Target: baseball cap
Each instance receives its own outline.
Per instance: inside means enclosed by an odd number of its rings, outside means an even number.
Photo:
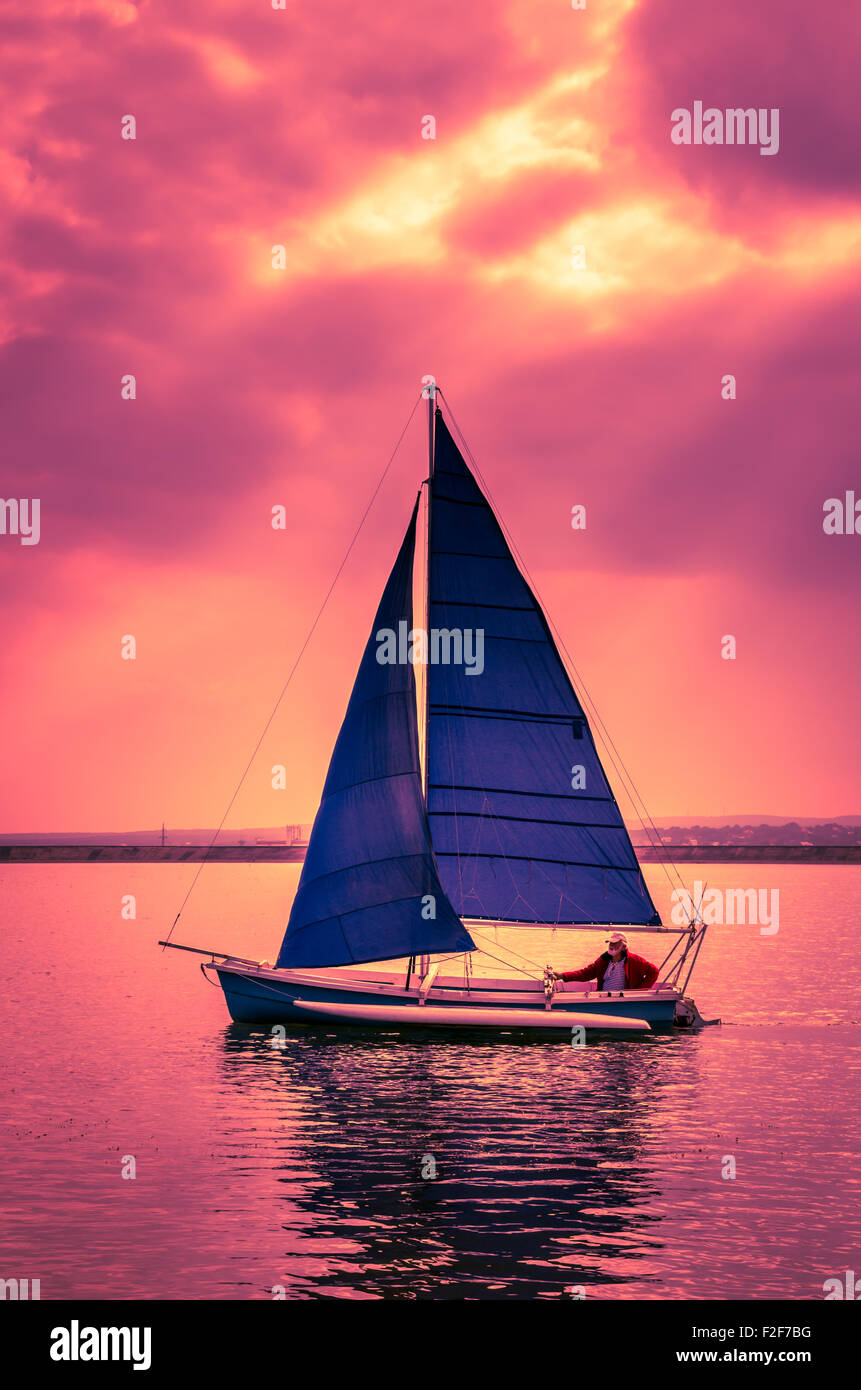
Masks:
[[[627,938],[622,932],[614,931],[607,939],[608,943],[619,942],[627,947]]]

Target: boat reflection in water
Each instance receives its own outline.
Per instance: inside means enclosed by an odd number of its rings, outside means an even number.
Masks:
[[[696,1038],[609,1039],[577,1049],[561,1042],[523,1045],[460,1038],[459,1045],[343,1029],[336,1034],[290,1032],[279,1048],[271,1036],[232,1025],[225,1031],[224,1078],[249,1103],[249,1085],[265,1088],[264,1113],[279,1116],[270,1151],[283,1200],[284,1259],[260,1297],[283,1285],[286,1297],[509,1298],[633,1296],[625,1288],[635,1281],[644,1297],[651,1279],[659,1280],[657,1254],[663,1249],[662,1164],[654,1146],[661,1130],[663,1088],[677,1086],[683,1067],[686,1089],[696,1085]]]

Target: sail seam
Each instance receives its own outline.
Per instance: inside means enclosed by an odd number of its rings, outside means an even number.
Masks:
[[[351,950],[342,926],[342,919],[351,917],[363,912],[376,910],[383,907],[392,906],[405,902],[420,900],[421,895],[415,894],[410,894],[404,897],[396,899],[384,898],[378,902],[369,903],[338,914],[336,918],[328,916],[290,927],[294,939],[305,930],[335,920],[343,935],[347,949]],[[357,959],[353,956],[354,963],[363,963]],[[387,959],[391,957],[381,957],[378,959]]]
[[[496,604],[475,600],[456,600],[445,598],[432,598],[431,604],[448,607],[456,606],[487,609],[497,611],[508,611],[513,612],[536,613],[535,607],[527,606],[500,604]],[[450,554],[462,554],[459,552],[436,552]],[[487,557],[474,557],[478,558],[489,558]]]
[[[609,870],[613,872],[640,873],[639,865],[618,865],[608,864],[601,861],[577,861],[551,858],[541,855],[512,855],[500,850],[495,852],[483,851],[465,851],[461,857],[479,859],[499,859],[540,864],[546,863],[574,867],[583,867]],[[435,849],[436,857],[456,857],[455,852]]]
[[[443,705],[431,705],[431,714],[439,716],[457,716],[467,718],[499,719],[517,722],[527,721],[555,725],[562,727],[570,726],[574,720],[584,717],[573,714],[557,714],[514,710],[496,709],[488,707]]]
[[[480,787],[467,784],[439,783],[431,782],[428,790],[454,790],[477,791],[485,794],[489,793],[557,799],[617,804],[612,797],[601,797],[586,795],[578,795],[572,798],[571,794],[538,792],[526,790],[520,790],[516,788]]]
[[[458,505],[482,508],[486,510],[486,502],[476,502],[453,497],[436,492],[434,495],[434,502],[438,501],[449,502]]]
[[[387,855],[383,858],[371,860],[363,860],[307,878],[304,883],[300,884],[300,890],[311,884],[316,884],[325,879],[352,872],[357,868],[364,868],[376,865],[397,863],[403,861],[425,859],[427,852],[424,848],[411,854],[395,855]],[[417,893],[410,896],[421,898],[422,894]],[[348,915],[346,912],[340,915]]]
[[[436,556],[443,555],[486,560],[496,560],[505,561],[510,558],[506,554],[479,552],[474,550],[468,551],[464,551],[445,549],[437,549],[433,552]],[[537,611],[533,603],[530,611]],[[524,587],[528,588],[524,580]]]
[[[543,645],[541,638],[524,636],[520,637],[509,634],[494,633],[482,629],[485,645],[494,642],[517,643],[539,647]],[[528,611],[514,608],[505,610],[499,605],[495,605],[493,611],[508,611],[515,612]],[[480,608],[489,608],[489,605],[479,604],[460,604],[456,606]]]
[[[618,832],[625,830],[624,824],[620,822],[611,823],[563,821],[536,817],[529,817],[513,815],[502,811],[497,811],[492,813],[495,819],[502,822],[515,822],[519,823],[554,826],[564,830],[571,828],[581,828],[590,830],[599,829],[613,830]],[[428,816],[464,816],[476,818],[482,818],[486,813],[481,811],[449,810],[428,810]]]
[[[414,767],[401,772],[382,773],[380,776],[368,778],[358,781],[347,782],[337,786],[327,787],[321,800],[321,806],[333,796],[360,786],[368,785],[377,782],[392,781],[407,777],[418,777],[418,769]]]

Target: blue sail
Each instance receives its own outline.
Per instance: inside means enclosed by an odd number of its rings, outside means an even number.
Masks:
[[[442,888],[432,850],[420,777],[415,677],[412,663],[381,664],[377,659],[380,630],[398,631],[403,619],[411,626],[413,569],[418,502],[383,595],[336,744],[277,965],[288,968],[330,966],[476,948]]]
[[[441,880],[451,902],[461,916],[505,921],[660,925],[660,919],[648,893],[625,825],[601,764],[589,726],[555,645],[543,613],[517,566],[493,512],[437,412],[430,537],[429,604],[431,629],[483,631],[483,664],[429,664],[429,732],[428,817]]]

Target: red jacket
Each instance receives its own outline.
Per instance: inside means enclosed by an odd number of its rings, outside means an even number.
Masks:
[[[659,972],[658,968],[641,956],[627,952],[624,957],[626,989],[646,989],[653,985],[658,978]],[[598,991],[602,989],[604,976],[611,959],[608,952],[605,952],[584,969],[561,973],[562,981],[584,981],[596,978]]]

